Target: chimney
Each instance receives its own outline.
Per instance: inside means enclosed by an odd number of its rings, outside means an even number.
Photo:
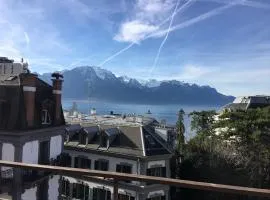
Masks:
[[[53,89],[53,93],[55,101],[55,109],[54,124],[57,125],[61,124],[61,107],[62,109],[61,101],[62,87],[63,77],[64,76],[59,73],[53,73],[52,75]]]
[[[34,127],[34,120],[35,106],[35,102],[36,84],[36,75],[30,74],[26,75],[28,76],[23,77],[22,81],[24,98],[24,102],[26,111],[26,115],[27,127],[29,128]]]

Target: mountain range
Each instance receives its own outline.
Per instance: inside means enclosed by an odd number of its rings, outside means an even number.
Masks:
[[[110,71],[98,67],[88,66],[80,66],[82,67],[77,67],[70,70],[65,70],[61,72],[64,76],[63,93],[63,98],[84,99],[92,98],[90,99],[109,101],[123,103],[154,104],[175,104],[198,105],[223,105],[233,101],[234,97],[232,96],[227,96],[220,93],[215,89],[209,86],[200,86],[196,84],[185,83],[177,80],[168,80],[160,81],[153,79],[145,81],[146,80],[139,80],[125,76],[118,77]],[[45,73],[39,76],[40,78],[49,83],[51,82],[51,73]]]

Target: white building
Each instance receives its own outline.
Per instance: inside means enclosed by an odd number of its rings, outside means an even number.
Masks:
[[[107,120],[101,120],[94,124],[87,124],[82,127],[75,125],[71,125],[67,130],[68,138],[64,146],[64,152],[68,154],[70,159],[69,165],[77,168],[83,168],[107,171],[116,172],[129,173],[133,174],[166,177],[170,177],[170,164],[171,152],[164,143],[160,140],[160,136],[156,134],[154,126],[155,120],[148,120],[138,123],[139,122],[115,118],[110,120],[107,115]],[[83,180],[66,177],[63,177],[62,182],[63,182],[62,195],[66,197],[81,199],[85,196],[90,196],[94,199],[102,199],[106,200],[113,199],[113,184],[110,180],[98,179]],[[118,193],[120,199],[140,200],[163,199],[169,199],[169,185],[149,184],[135,181],[127,182],[122,181],[119,185]],[[84,193],[80,193],[83,189]]]
[[[63,145],[63,136],[65,132],[65,122],[62,111],[61,100],[61,88],[62,82],[61,75],[54,74],[52,86],[39,79],[36,75],[29,72],[26,63],[15,63],[11,60],[0,57],[0,159],[4,160],[38,164],[48,164],[62,153]],[[17,171],[6,167],[1,167],[1,176],[5,178],[13,177],[13,173]]]

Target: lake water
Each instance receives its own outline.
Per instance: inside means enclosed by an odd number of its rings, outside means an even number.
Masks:
[[[72,107],[72,103],[77,102],[78,110],[88,115],[91,108],[95,108],[98,114],[108,114],[112,111],[118,114],[130,114],[134,113],[137,115],[148,115],[147,112],[149,110],[152,112],[151,116],[159,120],[165,119],[168,124],[175,124],[177,120],[177,115],[178,111],[182,108],[186,114],[185,118],[186,134],[186,138],[190,138],[193,134],[190,129],[190,119],[187,114],[195,110],[197,111],[208,110],[217,110],[220,108],[216,106],[202,106],[176,105],[153,105],[131,104],[120,104],[111,102],[97,101],[90,101],[85,100],[63,99],[62,104],[63,104],[63,108],[68,110]]]

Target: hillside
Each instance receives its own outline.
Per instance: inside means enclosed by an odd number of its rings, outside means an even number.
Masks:
[[[64,98],[86,99],[90,96],[93,100],[94,99],[124,103],[153,104],[175,104],[198,105],[223,105],[232,101],[233,101],[234,97],[221,94],[214,89],[208,86],[201,86],[194,84],[185,83],[175,80],[163,81],[159,81],[152,79],[148,81],[139,81],[135,79],[124,76],[120,77],[116,77],[112,72],[96,67],[84,66],[82,67],[77,67],[73,69],[63,71],[64,78],[63,95]],[[46,73],[39,76],[45,81],[50,82],[50,74]]]

